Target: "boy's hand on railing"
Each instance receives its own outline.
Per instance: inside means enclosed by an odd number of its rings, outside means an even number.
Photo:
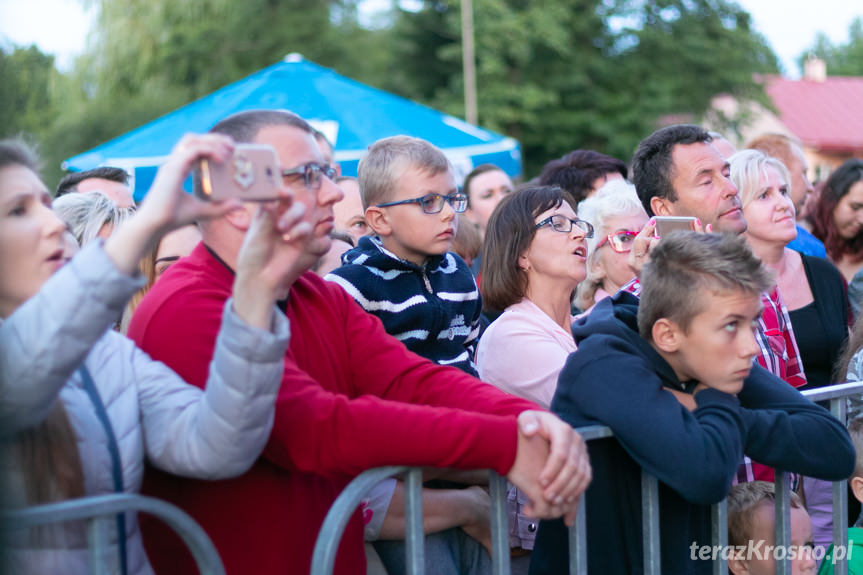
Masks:
[[[574,522],[579,497],[586,489],[590,482],[592,473],[585,445],[580,435],[567,424],[551,413],[539,411],[527,411],[519,415],[519,445],[515,463],[508,476],[510,480],[524,491],[532,501],[525,511],[540,518],[565,516],[566,523],[570,525]],[[525,481],[526,486],[519,485],[518,481]]]

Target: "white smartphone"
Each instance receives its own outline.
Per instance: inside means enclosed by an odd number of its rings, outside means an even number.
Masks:
[[[693,217],[665,216],[656,216],[655,223],[656,236],[660,238],[674,231],[694,231],[697,218]]]
[[[233,198],[239,198],[244,201],[264,201],[276,199],[281,182],[280,167],[275,149],[270,145],[239,144],[235,147],[233,157],[222,163],[205,159],[200,161],[195,177],[199,179],[200,184],[195,187],[198,197],[206,200],[217,201]]]

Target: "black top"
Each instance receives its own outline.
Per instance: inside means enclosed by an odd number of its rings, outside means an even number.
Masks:
[[[808,384],[800,389],[810,389],[833,384],[833,370],[848,336],[848,301],[844,281],[840,273],[833,264],[823,258],[801,255],[808,282],[815,301],[807,306],[788,312],[791,322]]]

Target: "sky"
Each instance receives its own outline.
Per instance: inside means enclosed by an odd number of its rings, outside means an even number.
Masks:
[[[863,17],[863,0],[821,0],[806,2],[797,2],[786,0],[738,0],[739,4],[752,14],[756,29],[762,33],[780,59],[785,75],[795,78],[800,76],[795,60],[800,53],[813,45],[817,31],[825,32],[834,44],[847,42],[849,25],[856,15]],[[0,0],[0,42],[7,46],[11,43],[18,45],[37,44],[42,51],[56,55],[57,66],[64,71],[70,70],[76,56],[85,49],[89,30],[94,19],[94,12],[85,10],[83,0]],[[366,10],[370,11],[388,4],[388,0],[365,0]]]

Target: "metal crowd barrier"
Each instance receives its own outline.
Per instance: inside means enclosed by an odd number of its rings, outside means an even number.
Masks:
[[[31,528],[47,524],[88,519],[88,542],[90,575],[108,575],[108,554],[116,555],[116,548],[109,545],[109,535],[117,514],[130,511],[147,513],[158,517],[174,530],[183,540],[193,556],[201,575],[225,575],[225,570],[217,551],[209,537],[199,525],[185,512],[166,502],[155,498],[129,494],[112,494],[100,496],[89,497],[30,507],[24,509],[4,512],[0,517],[0,529],[9,531]]]
[[[421,501],[422,469],[407,467],[381,467],[362,473],[345,488],[331,508],[323,524],[315,546],[311,575],[332,575],[336,553],[344,530],[351,516],[373,486],[387,477],[404,474],[406,497],[406,546],[408,575],[424,574],[423,529]],[[508,520],[506,508],[507,480],[490,470],[491,524],[493,549],[492,558],[492,575],[510,575]],[[658,480],[642,470],[644,574],[661,575]],[[787,473],[775,470],[775,545],[790,546],[790,481]],[[586,501],[582,498],[574,526],[569,529],[569,575],[587,574]],[[830,401],[832,415],[844,423],[846,415],[846,399],[850,396],[863,394],[863,381],[842,384],[801,392],[813,402]],[[847,481],[833,482],[833,544],[847,546]],[[712,506],[712,545],[724,549],[728,546],[726,500]],[[609,427],[591,426],[577,429],[585,441],[614,436]],[[728,575],[727,560],[720,554],[713,563],[713,574]],[[791,559],[785,558],[776,561],[776,575],[791,575]],[[834,571],[836,575],[848,575],[847,557],[835,560]]]

